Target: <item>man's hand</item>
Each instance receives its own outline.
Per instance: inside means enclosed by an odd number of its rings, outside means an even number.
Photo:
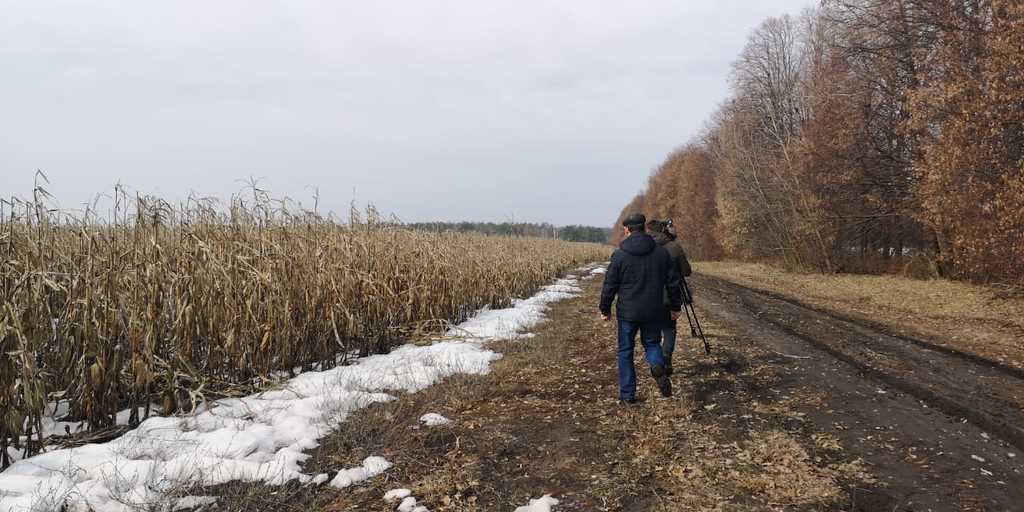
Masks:
[[[672,320],[675,321],[681,316],[681,312],[679,311],[671,311],[670,315]]]
[[[609,321],[610,317],[609,315],[601,314],[601,318],[603,322],[605,322]]]

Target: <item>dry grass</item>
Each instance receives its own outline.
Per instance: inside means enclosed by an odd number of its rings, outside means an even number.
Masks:
[[[29,455],[42,444],[39,423],[46,401],[68,400],[72,418],[87,421],[90,431],[112,426],[116,411],[131,408],[133,424],[148,415],[154,402],[166,413],[191,409],[206,399],[252,390],[275,372],[335,364],[352,354],[385,352],[396,342],[439,331],[481,307],[506,305],[512,298],[526,296],[569,268],[608,257],[605,246],[537,239],[410,231],[369,211],[363,219],[356,211],[346,224],[309,211],[290,209],[254,190],[252,198],[237,198],[225,207],[198,200],[175,206],[156,199],[115,194],[112,212],[100,218],[87,212],[81,219],[48,209],[39,190],[35,202],[2,202],[0,227],[0,467],[6,463],[8,443],[23,445]]]
[[[812,305],[866,318],[885,325],[897,332],[926,337],[936,343],[1019,367],[1024,366],[1024,298],[1002,298],[996,289],[965,283],[938,279],[922,280],[893,276],[800,273],[784,271],[767,265],[735,262],[698,262],[695,266],[696,271],[754,288],[787,295]]]

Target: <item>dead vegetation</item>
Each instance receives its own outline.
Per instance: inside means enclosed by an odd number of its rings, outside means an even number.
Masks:
[[[39,420],[48,402],[67,401],[70,421],[84,421],[91,432],[113,427],[116,412],[129,408],[131,425],[151,414],[155,403],[163,413],[192,410],[205,400],[246,392],[262,385],[275,372],[334,365],[353,354],[384,353],[397,341],[442,330],[483,306],[504,306],[513,298],[527,295],[563,271],[608,256],[604,246],[548,240],[406,230],[370,210],[365,216],[353,211],[348,223],[272,199],[257,189],[225,206],[199,199],[175,206],[153,197],[131,197],[118,187],[108,213],[89,211],[76,218],[48,206],[45,190],[37,187],[34,201],[3,201],[0,218],[0,467],[7,464],[9,444],[31,455],[45,442]]]

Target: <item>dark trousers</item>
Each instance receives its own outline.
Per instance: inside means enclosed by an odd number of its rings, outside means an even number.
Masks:
[[[671,366],[672,356],[673,355],[677,336],[677,321],[668,318],[661,327],[662,347],[663,356],[667,366]]]
[[[660,342],[662,323],[657,321],[642,323],[618,319],[618,356],[619,398],[625,400],[631,400],[635,398],[636,390],[636,374],[633,361],[636,335],[639,331],[644,351],[646,360],[652,367],[665,365]]]

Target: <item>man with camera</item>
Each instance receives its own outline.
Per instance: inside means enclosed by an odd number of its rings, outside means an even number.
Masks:
[[[684,304],[692,304],[691,292],[685,284],[684,278],[692,275],[692,269],[684,251],[678,242],[676,235],[673,231],[671,220],[663,221],[652,219],[646,222],[646,230],[658,244],[666,249],[672,261],[673,266],[681,277],[681,285]],[[662,348],[667,374],[671,376],[673,372],[672,358],[674,351],[677,334],[677,319],[679,315],[671,315],[671,304],[667,292],[664,296],[663,318],[665,322],[661,330]]]

